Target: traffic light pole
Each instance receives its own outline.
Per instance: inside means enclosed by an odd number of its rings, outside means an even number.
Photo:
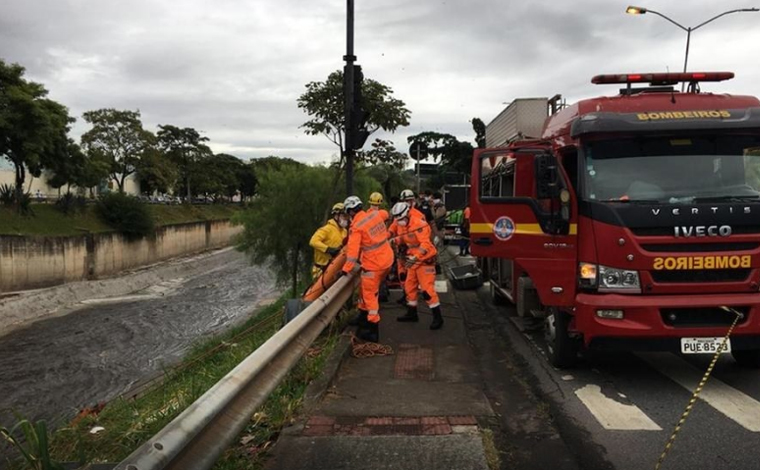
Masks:
[[[344,87],[345,109],[345,129],[344,134],[345,140],[344,145],[345,151],[344,155],[346,160],[346,195],[349,196],[353,194],[354,153],[354,127],[352,121],[353,117],[354,93],[354,62],[356,58],[354,54],[354,0],[347,0],[347,52],[344,58],[346,65],[344,69]]]

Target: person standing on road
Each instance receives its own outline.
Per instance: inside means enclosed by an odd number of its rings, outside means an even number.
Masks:
[[[310,245],[314,250],[314,265],[312,268],[312,278],[316,279],[323,273],[325,268],[333,258],[340,252],[343,242],[347,235],[347,220],[341,217],[344,207],[343,203],[337,203],[333,205],[331,212],[331,219],[314,233],[310,240]]]
[[[403,288],[407,274],[407,270],[405,264],[406,252],[407,246],[396,243],[396,238],[398,234],[398,226],[397,222],[394,218],[389,227],[389,236],[393,242],[395,248],[396,262],[396,267],[398,278],[402,286],[402,295],[398,302],[399,304],[404,305],[407,303],[405,290]],[[393,208],[400,202],[406,203],[410,209],[410,216],[425,220],[424,214],[415,208],[416,200],[414,192],[410,189],[406,189],[401,192],[397,202],[393,204]]]
[[[345,212],[351,220],[347,244],[346,259],[342,272],[346,274],[361,271],[360,286],[360,296],[357,307],[360,315],[357,336],[366,341],[375,342],[379,341],[379,324],[380,320],[378,295],[380,284],[385,278],[393,262],[393,252],[388,241],[388,232],[386,226],[386,220],[381,211],[375,211],[369,212],[362,210],[362,201],[356,196],[350,196],[345,200],[344,205]]]
[[[443,321],[438,294],[435,289],[436,272],[435,265],[437,250],[431,242],[430,226],[423,220],[411,216],[410,207],[405,203],[398,203],[393,207],[391,212],[398,229],[398,243],[407,247],[405,263],[407,273],[404,288],[406,295],[408,309],[406,314],[396,319],[401,322],[418,322],[418,288],[422,288],[422,294],[429,306],[433,315],[433,320],[429,328],[433,330],[439,330],[443,325]]]
[[[386,227],[390,222],[390,217],[388,211],[381,208],[384,201],[383,195],[378,192],[373,192],[369,197],[369,202],[370,206],[367,210],[368,213],[375,212],[380,212],[382,217],[386,220]],[[389,292],[386,280],[385,278],[380,286],[379,297],[379,302],[383,303],[388,301]]]
[[[462,239],[460,245],[460,256],[469,256],[470,234],[470,207],[466,206],[463,212],[463,218],[461,231]]]

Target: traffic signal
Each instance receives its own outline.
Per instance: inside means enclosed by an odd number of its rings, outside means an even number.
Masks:
[[[353,138],[351,141],[353,150],[360,150],[364,145],[369,135],[366,127],[369,117],[369,113],[363,108],[362,87],[364,76],[360,65],[354,65],[353,98],[351,105],[351,121]]]

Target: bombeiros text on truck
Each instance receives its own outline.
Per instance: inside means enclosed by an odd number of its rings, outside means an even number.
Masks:
[[[592,84],[622,84],[618,96],[590,98],[568,106],[553,106],[546,114],[540,135],[518,136],[474,152],[471,187],[471,248],[490,282],[494,299],[514,301],[519,316],[543,319],[551,362],[560,368],[574,364],[581,348],[603,350],[671,350],[687,353],[715,352],[738,313],[739,321],[726,347],[739,364],[760,368],[760,115],[760,101],[756,97],[702,92],[699,84],[733,79],[731,72],[602,75],[592,78]],[[687,82],[687,92],[677,92],[674,85]]]

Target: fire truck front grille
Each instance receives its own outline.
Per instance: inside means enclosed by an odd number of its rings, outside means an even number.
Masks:
[[[641,244],[642,248],[650,252],[714,252],[737,251],[746,251],[753,250],[760,247],[760,243],[748,242],[733,243],[723,242],[717,243],[695,243],[673,244]]]
[[[717,307],[708,307],[704,308],[664,308],[660,309],[660,314],[665,325],[678,328],[729,326],[735,318],[735,314]],[[733,307],[734,310],[739,312],[744,316],[736,323],[740,325],[748,322],[750,307]]]
[[[751,272],[751,269],[717,269],[713,270],[673,270],[649,271],[655,283],[694,283],[717,282],[739,282],[746,281]]]

